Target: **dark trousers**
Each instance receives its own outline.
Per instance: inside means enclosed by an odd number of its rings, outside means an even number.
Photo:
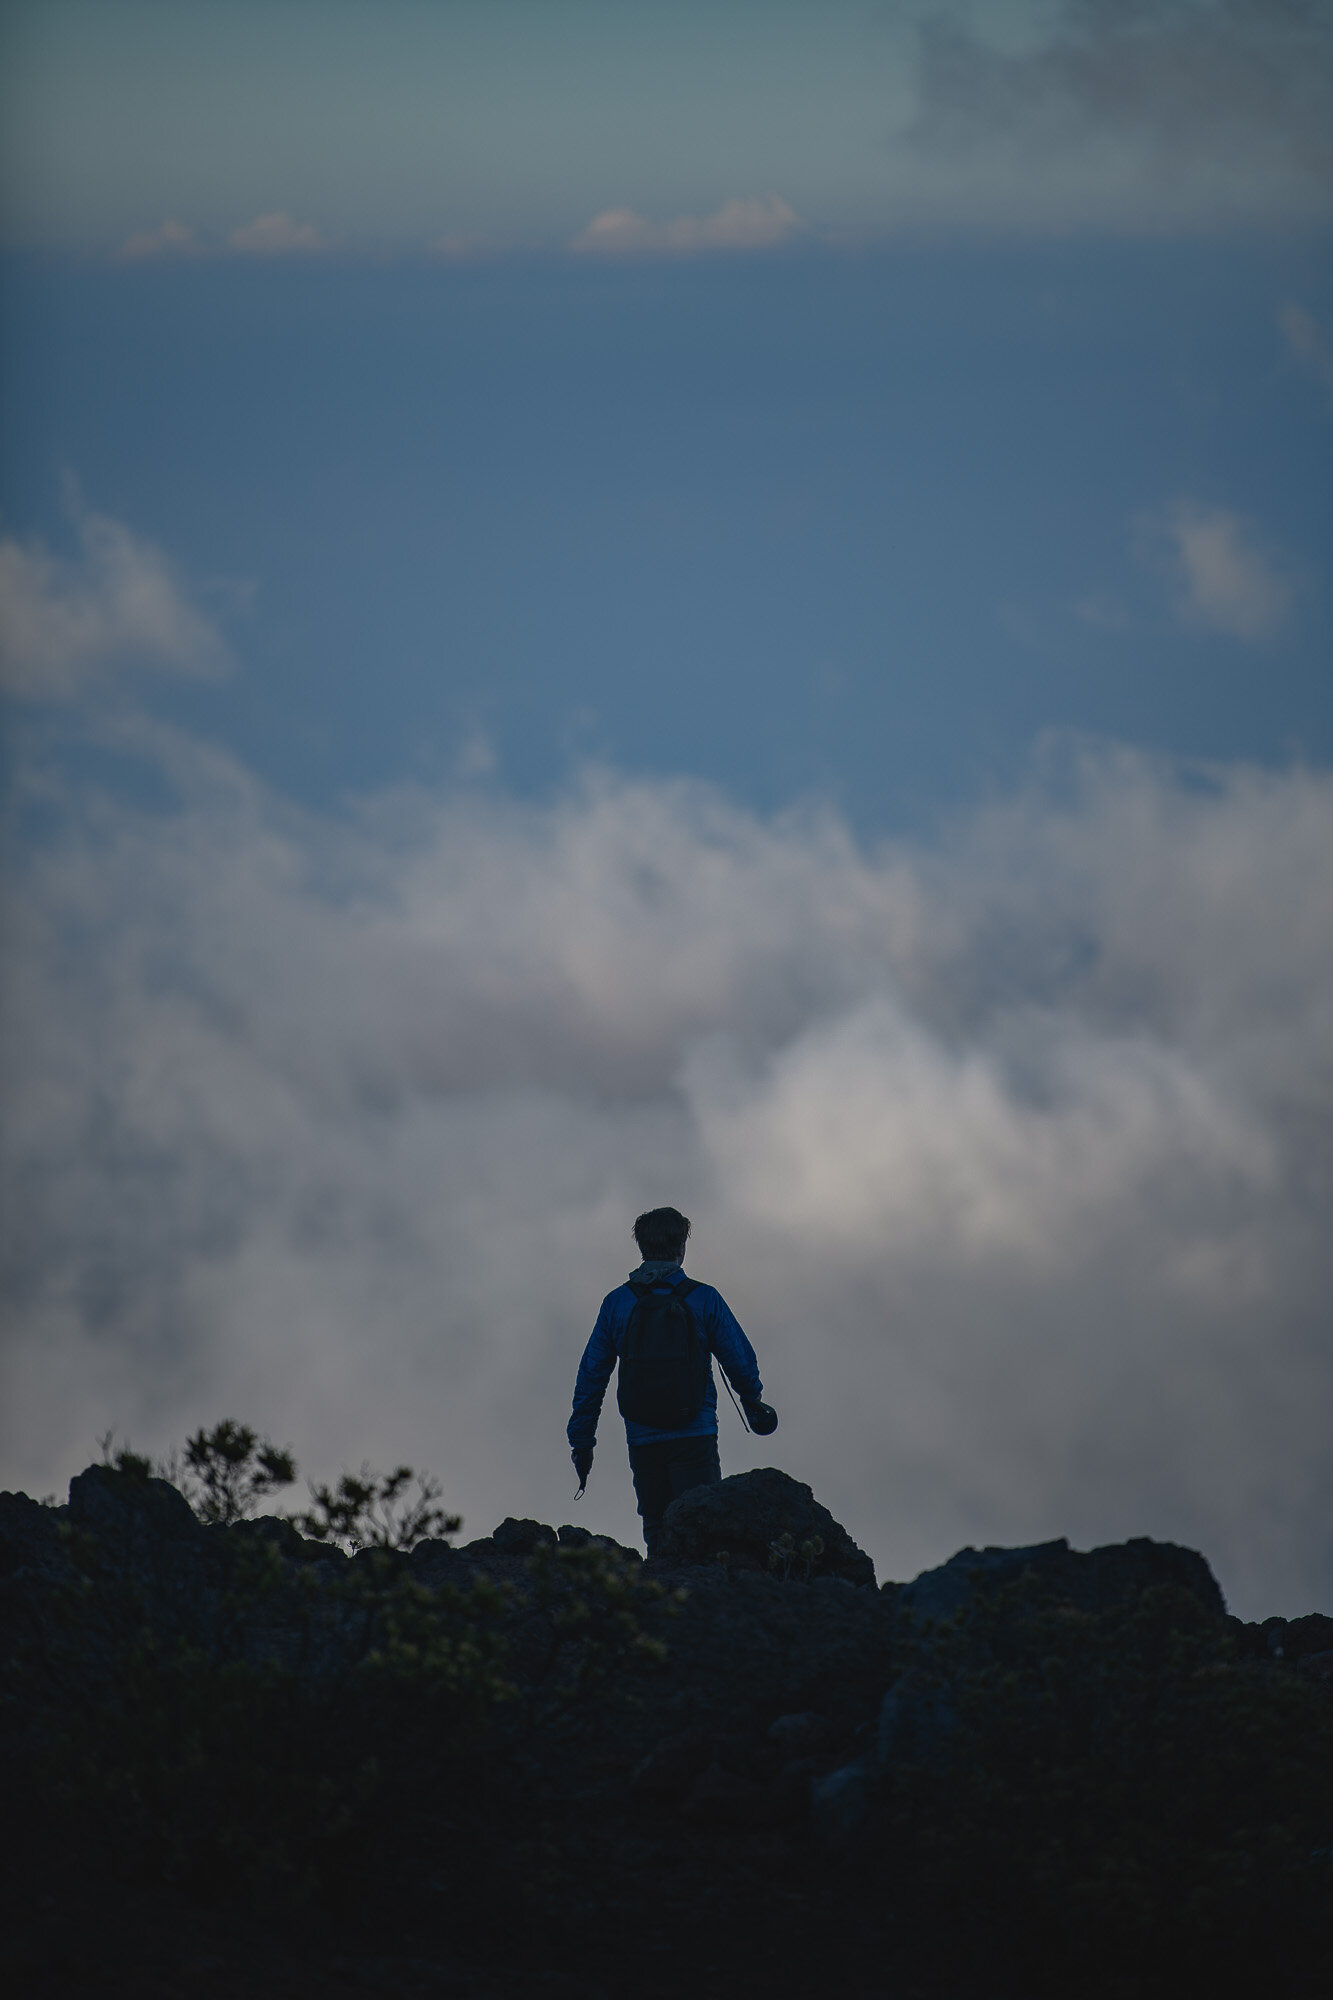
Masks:
[[[652,1560],[658,1551],[663,1514],[672,1500],[692,1488],[721,1482],[717,1435],[706,1435],[629,1446],[630,1463],[648,1559]]]

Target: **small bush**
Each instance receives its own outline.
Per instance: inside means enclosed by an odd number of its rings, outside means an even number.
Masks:
[[[424,1539],[448,1539],[460,1531],[462,1518],[437,1506],[442,1489],[437,1481],[405,1465],[386,1475],[364,1463],[358,1475],[344,1473],[336,1486],[311,1485],[311,1508],[289,1519],[305,1538],[341,1546],[352,1552],[365,1548],[408,1551]],[[416,1493],[407,1490],[415,1478]]]

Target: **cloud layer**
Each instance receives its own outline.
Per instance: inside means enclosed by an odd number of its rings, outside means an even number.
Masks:
[[[319,247],[302,215],[317,214],[328,244],[379,254],[449,238],[514,248],[567,244],[582,218],[609,212],[624,233],[707,232],[728,190],[778,189],[815,230],[854,242],[921,226],[1029,231],[1071,226],[1152,231],[1326,225],[1333,210],[1333,19],[1325,0],[922,0],[890,7],[835,0],[816,6],[636,7],[572,0],[558,10],[499,0],[482,9],[393,0],[320,9],[314,35],[302,7],[269,8],[258,36],[245,6],[181,10],[158,0],[121,0],[114,13],[78,0],[42,0],[6,49],[6,225],[10,241],[86,247],[126,242],[130,256],[166,255],[222,242],[238,220],[253,216],[243,248],[271,254]],[[729,221],[725,247],[751,247],[743,222]],[[176,235],[150,226],[164,215],[180,217]]]
[[[132,747],[157,758],[180,803],[166,816],[71,794],[59,835],[28,851],[12,880],[6,998],[9,1337],[1,1441],[6,1479],[42,1490],[68,1475],[108,1423],[155,1449],[228,1412],[268,1426],[318,1472],[367,1454],[431,1465],[477,1533],[508,1512],[566,1519],[573,1490],[562,1438],[574,1368],[599,1298],[629,1267],[636,1209],[670,1199],[695,1217],[693,1271],[722,1286],[753,1338],[784,1428],[760,1450],[723,1419],[727,1466],[777,1461],[812,1484],[893,1575],[907,1575],[965,1543],[1156,1534],[1204,1547],[1243,1612],[1325,1608],[1333,1591],[1328,1196],[1333,919],[1327,887],[1333,780],[1310,772],[1174,774],[1124,750],[1063,750],[1029,792],[978,816],[937,847],[865,850],[827,813],[760,820],[703,786],[598,775],[544,808],[489,791],[395,792],[338,821],[300,814],[207,747],[140,726]],[[604,1421],[588,1519],[630,1537],[633,1503],[613,1411]]]
[[[226,650],[213,625],[196,610],[164,551],[112,518],[74,508],[74,523],[80,552],[74,561],[54,556],[44,544],[0,537],[0,688],[9,695],[37,701],[66,701],[84,692],[111,668],[137,664],[188,676],[211,675],[226,666]]]

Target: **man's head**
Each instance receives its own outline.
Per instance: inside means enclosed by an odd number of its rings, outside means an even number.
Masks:
[[[690,1220],[673,1207],[663,1207],[641,1214],[635,1221],[633,1231],[641,1256],[646,1261],[681,1261],[690,1231]]]

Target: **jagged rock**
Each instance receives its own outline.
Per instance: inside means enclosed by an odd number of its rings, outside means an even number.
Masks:
[[[411,1559],[404,1551],[371,1543],[355,1549],[350,1559],[354,1565],[360,1565],[362,1570],[383,1570],[387,1564],[394,1569],[406,1567]]]
[[[1325,1653],[1333,1648],[1333,1617],[1318,1613],[1310,1613],[1287,1622],[1287,1650],[1298,1658],[1314,1653]]]
[[[1333,1648],[1333,1619],[1323,1614],[1312,1613],[1293,1620],[1274,1616],[1256,1625],[1240,1626],[1239,1631],[1244,1651],[1294,1663],[1311,1654],[1326,1652]]]
[[[528,1555],[541,1545],[555,1545],[557,1541],[556,1531],[548,1525],[529,1519],[517,1519],[508,1516],[494,1531],[491,1540],[496,1549],[505,1555]]]
[[[228,1537],[232,1547],[257,1546],[271,1547],[285,1559],[299,1562],[324,1561],[340,1562],[346,1560],[344,1551],[336,1544],[304,1539],[290,1521],[282,1517],[261,1516],[234,1523],[225,1528],[206,1531]]]
[[[0,1762],[24,1850],[45,1825],[40,1862],[5,1880],[12,1910],[49,1909],[40,1944],[15,1959],[12,1916],[0,1952],[10,1989],[79,1996],[134,1980],[134,1992],[284,1987],[543,1994],[581,1999],[622,1990],[624,1964],[658,1963],[684,1940],[708,1992],[906,1992],[1085,1991],[1091,1964],[1108,1990],[1195,1991],[1237,1984],[1260,1991],[1300,1938],[1316,1937],[1321,1961],[1298,1989],[1326,1992],[1328,1702],[1333,1699],[1333,1619],[1223,1623],[1211,1574],[1192,1552],[1144,1541],[1101,1550],[971,1550],[895,1592],[768,1573],[762,1537],[842,1534],[804,1488],[774,1472],[730,1482],[729,1526],[704,1519],[690,1567],[652,1566],[661,1597],[597,1577],[601,1563],[544,1559],[603,1541],[588,1531],[515,1521],[466,1549],[426,1542],[392,1568],[430,1586],[488,1572],[510,1587],[438,1607],[444,1651],[412,1661],[422,1592],[359,1592],[356,1568],[272,1521],[201,1530],[158,1482],[95,1467],[67,1511],[0,1494],[0,1606],[7,1698],[0,1706]],[[572,1695],[582,1627],[558,1622],[590,1577],[593,1615],[627,1605],[665,1652],[635,1649]],[[321,1895],[289,1967],[249,1925],[250,1857],[276,1876],[282,1925],[309,1878]],[[346,1904],[353,1923],[440,1937],[440,1967],[410,1956],[330,1960],[323,1949]],[[450,1645],[496,1638],[501,1679],[480,1731],[446,1684]],[[237,1930],[236,1964],[182,1951],[184,1891],[161,1877],[182,1853],[206,1904],[209,1942]],[[1020,1597],[1012,1632],[983,1619],[946,1635],[925,1626],[1029,1570],[1041,1587]],[[47,1980],[83,1884],[93,1882],[75,1984]],[[1064,1627],[1076,1642],[1046,1704],[1047,1635]],[[1159,1599],[1160,1618],[1138,1618],[1135,1594],[1164,1581],[1194,1593]],[[513,1937],[532,1957],[511,1980],[497,1954]],[[320,1809],[326,1783],[337,1815],[334,1861]],[[367,1655],[382,1611],[395,1655]],[[604,1987],[592,1951],[604,1933],[613,1971]],[[1103,1622],[1063,1616],[1066,1603],[1112,1611]],[[807,1509],[763,1518],[764,1494]],[[1126,1853],[1151,1858],[1122,1894]],[[142,1937],[161,1944],[160,1965],[135,1960]],[[1014,1638],[1021,1685],[1010,1701],[1008,1639]],[[465,1924],[487,1956],[458,1957]],[[359,1788],[384,1758],[386,1791]],[[251,1544],[283,1558],[256,1564]]]
[[[614,1551],[631,1562],[642,1562],[641,1551],[621,1545],[612,1537],[594,1532],[578,1525],[564,1524],[556,1532],[557,1542],[561,1548],[581,1548],[590,1546]]]
[[[684,1795],[712,1758],[712,1741],[709,1731],[699,1724],[660,1740],[640,1761],[631,1772],[631,1790],[636,1797],[647,1799],[678,1798]]]
[[[874,1793],[875,1775],[870,1758],[860,1758],[812,1782],[810,1788],[810,1811],[811,1827],[816,1839],[825,1846],[838,1847],[848,1842],[865,1822]]]
[[[1210,1614],[1223,1618],[1226,1604],[1204,1556],[1187,1548],[1142,1537],[1081,1552],[1071,1549],[1066,1538],[1021,1548],[965,1548],[940,1567],[923,1573],[894,1595],[897,1615],[910,1614],[915,1622],[952,1619],[977,1592],[998,1588],[1031,1573],[1053,1594],[1095,1613],[1129,1602],[1153,1586],[1168,1584],[1190,1591]]]
[[[108,1465],[94,1464],[71,1480],[69,1491],[69,1517],[74,1523],[107,1538],[127,1537],[187,1541],[197,1539],[205,1532],[184,1496],[165,1479],[121,1471]]]
[[[717,1729],[764,1730],[772,1716],[814,1709],[827,1716],[836,1731],[845,1731],[872,1713],[893,1673],[892,1620],[877,1592],[832,1584],[787,1582],[751,1569],[729,1576],[715,1564],[677,1572],[664,1578],[685,1588],[685,1599],[647,1607],[645,1623],[668,1649],[668,1662],[649,1677],[660,1681],[662,1704],[680,1717],[677,1727],[705,1718]]]
[[[0,1491],[0,1577],[11,1577],[27,1570],[64,1569],[68,1560],[61,1545],[58,1529],[66,1510],[43,1505],[26,1494]]]
[[[664,1518],[658,1560],[665,1565],[712,1564],[723,1551],[732,1563],[769,1569],[773,1543],[786,1534],[797,1544],[814,1539],[822,1540],[823,1550],[809,1561],[811,1577],[837,1577],[855,1585],[875,1585],[873,1563],[825,1507],[815,1500],[811,1489],[776,1468],[760,1468],[685,1492],[668,1506]]]
[[[412,1550],[408,1558],[409,1567],[414,1578],[430,1587],[436,1587],[448,1583],[465,1585],[470,1571],[460,1552],[445,1540],[430,1539],[418,1543]]]
[[[768,1736],[770,1741],[792,1758],[800,1758],[819,1753],[828,1746],[833,1733],[826,1717],[816,1711],[802,1711],[779,1716],[769,1725]]]
[[[958,1724],[958,1711],[950,1690],[910,1669],[890,1686],[880,1707],[874,1758],[880,1770],[900,1761],[937,1764],[947,1763]]]
[[[714,1762],[696,1778],[681,1806],[682,1816],[693,1825],[703,1828],[747,1828],[763,1824],[770,1815],[771,1803],[768,1791],[757,1783]]]

